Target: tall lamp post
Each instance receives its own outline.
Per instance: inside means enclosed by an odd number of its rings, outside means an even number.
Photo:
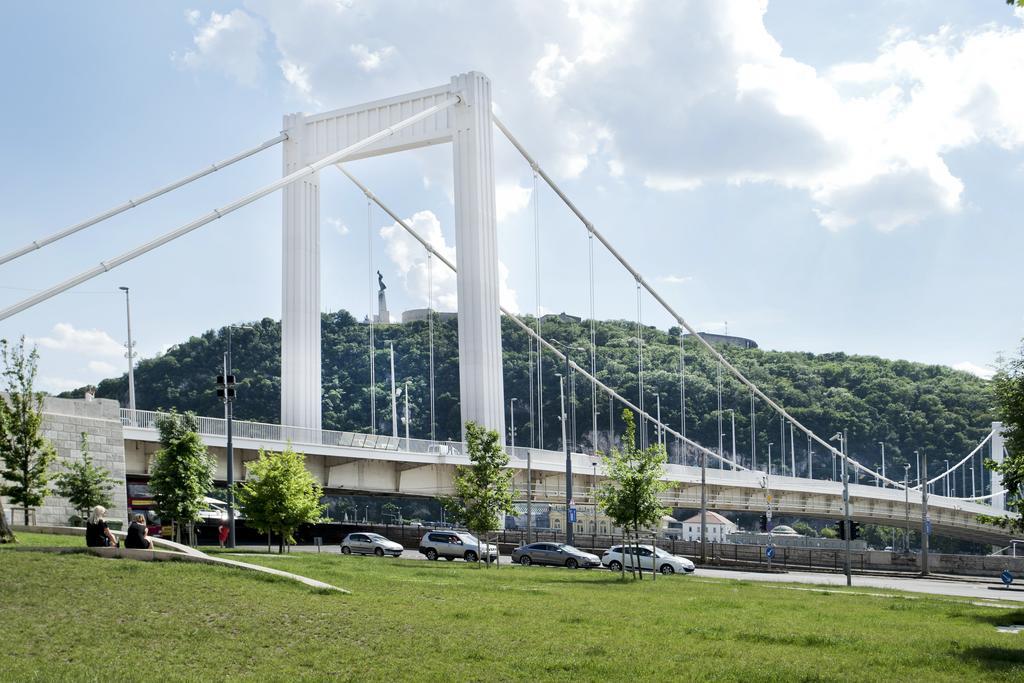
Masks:
[[[926,480],[921,481],[922,525],[921,548],[922,548],[921,565],[921,575],[926,577],[929,573],[929,552],[930,518],[928,512],[928,486]],[[927,455],[921,455],[918,450],[914,452],[918,457],[921,469],[924,473],[925,479],[927,479],[928,472]]]
[[[845,543],[845,553],[844,566],[846,578],[846,582],[848,586],[852,585],[851,566],[851,544],[852,530],[850,510],[848,471],[846,449],[846,440],[844,432],[837,432],[829,441],[838,440],[840,444],[843,488]]]
[[[905,550],[908,554],[910,550],[910,527],[909,516],[910,512],[909,503],[909,472],[910,466],[909,462],[904,464],[905,472],[904,484],[905,496],[905,512],[906,518],[905,527]]]
[[[226,466],[227,486],[228,536],[227,547],[234,548],[236,544],[235,531],[235,515],[233,491],[234,481],[233,448],[233,405],[236,394],[236,384],[235,377],[232,373],[232,331],[236,326],[240,329],[256,329],[250,326],[234,325],[227,325],[228,340],[226,353],[224,354],[222,375],[217,378],[217,395],[225,402],[226,438]]]
[[[881,448],[881,475],[884,481],[886,476],[885,463],[885,443],[880,441],[879,444]],[[883,480],[882,486],[884,486],[884,482]]]
[[[527,504],[527,527],[526,544],[531,543],[532,533],[532,460],[531,455],[532,449],[527,446],[527,466],[526,470]],[[514,454],[515,451],[515,419],[514,407],[519,398],[510,398],[511,448]]]
[[[731,408],[725,411],[729,412],[731,417],[731,455],[734,468],[737,464],[738,456],[736,450],[735,414],[735,410]]]
[[[133,425],[136,418],[136,408],[134,374],[134,344],[132,337],[130,319],[130,310],[129,287],[120,285],[119,289],[125,293],[126,303],[127,343],[128,374],[129,396],[129,406],[131,413],[131,418]]]
[[[389,341],[391,386],[391,401],[392,423],[392,436],[397,439],[398,435],[397,418],[397,402],[395,372],[395,362],[393,341]]]
[[[775,442],[769,442],[768,447],[768,454],[767,458],[768,462],[767,469],[767,473],[770,477],[772,471],[771,468],[771,449]]]
[[[574,530],[571,521],[572,511],[574,507],[572,469],[572,462],[568,439],[566,435],[567,424],[567,415],[565,409],[565,390],[564,383],[570,376],[571,367],[570,352],[574,350],[583,350],[578,347],[574,347],[554,339],[552,343],[562,348],[565,360],[565,374],[560,376],[560,389],[562,432],[562,439],[566,457],[565,466],[566,490],[565,498],[566,504],[565,514],[566,530],[566,543],[573,546]]]
[[[410,433],[409,393],[409,387],[410,383],[407,379],[404,383],[404,419],[405,429],[406,451],[411,450]]]

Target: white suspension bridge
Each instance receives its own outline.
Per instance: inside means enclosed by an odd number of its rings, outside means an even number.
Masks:
[[[567,366],[568,381],[578,375],[591,383],[592,438],[598,435],[598,395],[633,411],[639,421],[641,446],[647,446],[652,429],[662,444],[672,436],[683,452],[695,455],[701,465],[669,464],[666,503],[687,507],[763,511],[770,492],[771,508],[781,513],[931,529],[936,533],[998,544],[1009,538],[1001,528],[978,522],[977,515],[1002,513],[1006,495],[998,474],[981,467],[986,456],[999,463],[1004,457],[1002,426],[996,422],[978,447],[931,479],[926,463],[910,486],[909,470],[902,481],[868,467],[849,454],[842,431],[830,440],[819,436],[753,382],[689,324],[575,204],[492,110],[490,81],[482,74],[470,71],[436,87],[315,115],[285,115],[283,132],[261,144],[0,257],[1,266],[281,143],[285,176],[127,252],[115,256],[0,311],[1,321],[145,254],[279,190],[283,191],[281,424],[236,423],[237,458],[222,459],[221,470],[244,470],[245,457],[261,448],[279,449],[291,441],[304,452],[325,486],[356,491],[438,495],[451,492],[452,468],[467,462],[463,446],[434,440],[433,268],[435,259],[457,274],[460,410],[462,424],[472,420],[506,435],[500,318],[502,314],[530,337],[530,425],[536,425],[529,447],[509,448],[522,497],[540,501],[593,500],[594,488],[604,474],[594,453],[569,453],[575,433],[563,452],[543,450],[543,377],[545,357]],[[375,204],[423,246],[427,268],[430,347],[430,440],[376,435],[376,392],[371,359],[370,434],[322,430],[319,210],[321,171],[334,166],[366,195],[369,215]],[[540,275],[537,270],[538,311],[531,324],[500,305],[493,158],[494,127],[515,147],[533,171],[534,194],[542,181],[580,221],[588,241],[590,317],[589,358],[584,366],[565,354],[574,350],[544,336],[539,305]],[[457,267],[341,163],[441,143],[453,146]],[[598,379],[594,281],[595,241],[620,264],[635,284],[637,303],[637,400]],[[723,445],[721,390],[719,394],[717,449],[707,447],[686,436],[686,357],[683,329],[716,364],[719,389],[724,375],[749,390],[751,406],[751,458],[747,466]],[[649,298],[679,325],[679,396],[682,413],[678,430],[660,419],[660,407],[652,415],[645,375],[642,304]],[[156,440],[154,414],[132,408],[122,412],[128,459],[135,452],[137,470],[147,471],[146,457]],[[780,462],[774,472],[771,457],[757,464],[755,403],[780,418]],[[212,447],[227,446],[226,421],[203,416],[199,431]],[[814,480],[814,445],[818,456],[840,464],[841,477]],[[796,433],[806,440],[807,476],[798,476]],[[539,259],[539,208],[534,199],[535,259]],[[372,312],[369,317],[370,359],[375,356]],[[789,464],[786,460],[786,424],[790,432]],[[980,473],[981,488],[974,487],[975,471]],[[848,497],[843,486],[852,473]]]

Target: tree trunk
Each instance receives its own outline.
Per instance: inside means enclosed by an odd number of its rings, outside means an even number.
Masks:
[[[271,553],[272,541],[272,536],[270,531],[268,529],[268,538],[267,542],[268,544],[267,549],[267,553],[270,554]]]
[[[7,543],[12,543],[16,541],[16,538],[8,523],[2,501],[0,501],[0,544]]]
[[[29,507],[25,506],[23,509],[24,521],[24,525],[27,526],[29,525]]]

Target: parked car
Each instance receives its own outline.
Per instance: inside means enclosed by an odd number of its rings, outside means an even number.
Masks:
[[[418,550],[430,560],[436,560],[441,557],[450,561],[456,558],[461,558],[468,562],[475,562],[481,557],[486,561],[496,561],[498,556],[497,546],[493,544],[483,544],[473,535],[465,532],[451,531],[432,531],[425,534],[420,541]]]
[[[527,566],[534,564],[543,564],[563,566],[573,569],[580,567],[589,568],[601,566],[601,561],[599,557],[593,554],[584,552],[572,546],[559,543],[534,543],[516,548],[511,555],[512,561]]]
[[[374,554],[380,557],[388,555],[398,558],[405,549],[402,545],[376,533],[367,532],[349,533],[341,542],[341,554]]]
[[[650,570],[656,566],[658,571],[663,574],[684,573],[691,573],[695,571],[695,565],[689,560],[680,556],[673,555],[659,548],[654,548],[652,553],[652,546],[640,546],[633,549],[627,546],[625,560],[623,554],[623,546],[618,545],[610,548],[602,555],[601,564],[614,571],[620,571],[625,563],[625,569],[631,569],[636,565],[643,569]]]

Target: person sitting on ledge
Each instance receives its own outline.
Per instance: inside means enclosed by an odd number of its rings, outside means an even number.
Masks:
[[[116,539],[110,530],[105,520],[106,508],[102,506],[95,506],[92,510],[87,520],[86,529],[86,543],[88,547],[117,547],[118,544]]]
[[[136,514],[133,519],[126,533],[125,544],[125,548],[146,549],[153,549],[153,542],[148,536],[148,529],[145,522],[145,517],[141,514]]]

